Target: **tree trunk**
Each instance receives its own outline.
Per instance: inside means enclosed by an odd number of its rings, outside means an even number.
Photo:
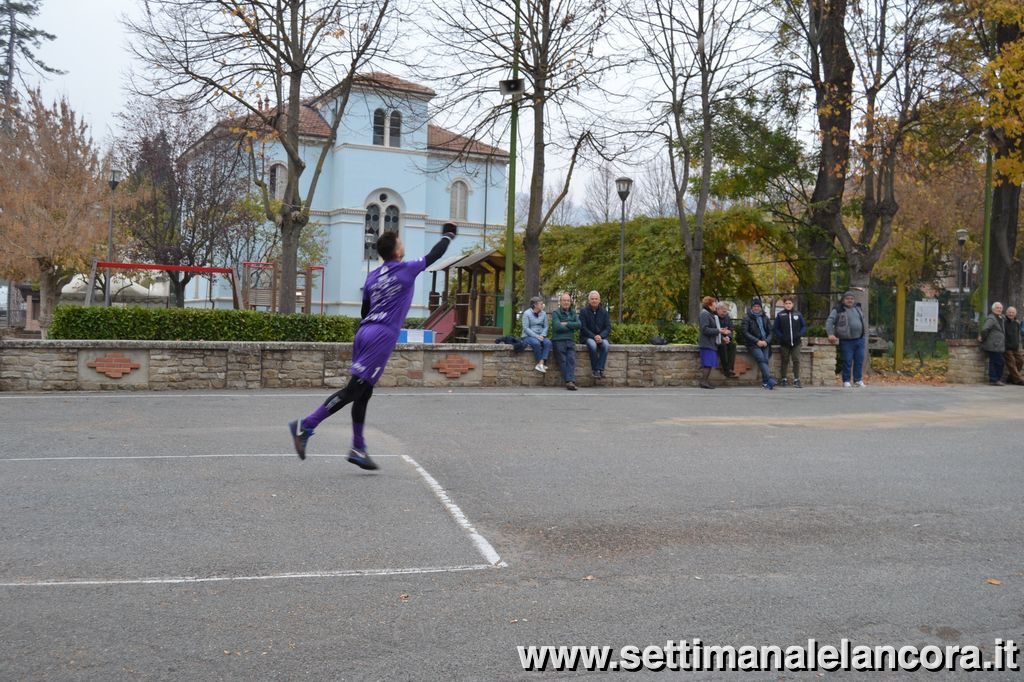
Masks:
[[[541,223],[543,212],[545,168],[545,149],[546,145],[544,107],[543,101],[538,100],[533,103],[534,123],[534,139],[528,215],[524,238],[524,299],[528,300],[533,296],[540,294],[540,237],[543,227]]]
[[[815,265],[815,288],[818,292],[831,290],[831,263],[833,238],[841,228],[841,210],[849,161],[852,114],[851,100],[854,65],[846,44],[845,26],[846,0],[811,0],[811,24],[820,25],[819,43],[813,47],[820,61],[821,75],[815,74],[813,83],[815,90],[821,148],[815,187],[811,199],[810,222],[818,228],[818,234],[811,237],[812,252],[818,260]],[[819,298],[816,293],[808,298],[809,313],[828,297]]]
[[[63,277],[53,271],[52,267],[42,267],[39,274],[40,304],[38,319],[41,330],[41,338],[46,339],[49,325],[52,319],[53,312],[63,286],[70,280],[67,276]]]
[[[1021,186],[1012,184],[1004,179],[1003,183],[996,186],[993,190],[993,198],[991,222],[991,237],[989,259],[990,264],[988,285],[990,302],[1007,302],[1015,297],[1011,284],[1014,280],[1011,273],[1015,261],[1014,256],[1018,239]]]
[[[295,297],[297,265],[297,255],[299,236],[302,226],[294,224],[290,217],[286,216],[281,228],[282,240],[282,252],[280,266],[280,287],[278,307],[278,312],[285,314],[291,314],[295,312]]]

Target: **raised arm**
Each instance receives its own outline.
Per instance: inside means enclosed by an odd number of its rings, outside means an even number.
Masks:
[[[429,267],[443,256],[447,249],[450,243],[455,237],[457,233],[457,226],[453,223],[449,222],[444,224],[442,231],[442,236],[438,243],[431,249],[425,257],[425,267]]]

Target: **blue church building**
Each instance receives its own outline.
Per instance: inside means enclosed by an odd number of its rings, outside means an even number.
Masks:
[[[439,238],[442,225],[450,220],[459,224],[459,236],[447,251],[451,255],[484,249],[486,238],[505,228],[508,152],[433,125],[429,117],[429,104],[435,94],[430,88],[383,73],[369,73],[355,78],[344,117],[340,123],[334,147],[328,152],[311,207],[310,222],[326,230],[327,254],[321,276],[312,278],[311,312],[324,313],[358,316],[366,273],[380,264],[375,248],[376,238],[385,231],[398,232],[406,248],[406,260],[423,256]],[[319,154],[330,135],[329,112],[331,93],[303,105],[299,123],[301,144],[307,167],[301,178],[303,197],[306,193]],[[185,305],[192,307],[230,307],[231,295],[227,285],[199,278],[190,282]],[[262,151],[262,172],[273,196],[282,195],[287,175],[287,158],[279,143],[269,141]],[[426,317],[430,279],[426,275],[418,279],[410,317]]]

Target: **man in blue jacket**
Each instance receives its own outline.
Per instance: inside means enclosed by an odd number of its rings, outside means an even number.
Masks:
[[[606,308],[602,308],[600,294],[596,290],[589,292],[587,305],[579,311],[580,331],[580,338],[587,346],[590,357],[593,375],[595,379],[603,379],[605,367],[609,346],[608,338],[611,330],[610,316]]]
[[[774,388],[776,382],[770,372],[769,364],[773,329],[771,322],[763,311],[761,298],[752,298],[750,305],[750,309],[743,321],[741,330],[748,350],[760,369],[763,388],[770,390]]]

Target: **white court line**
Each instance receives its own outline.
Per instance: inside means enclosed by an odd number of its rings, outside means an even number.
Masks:
[[[494,567],[508,567],[487,540],[473,527],[461,510],[451,499],[447,493],[433,477],[414,460],[406,455],[402,455],[403,459],[412,464],[432,489],[436,495],[455,520],[468,534],[485,559]]]
[[[360,577],[427,574],[473,571],[508,567],[490,543],[475,529],[461,510],[435,479],[411,457],[400,455],[421,475],[455,521],[467,533],[477,549],[488,563],[484,564],[441,567],[391,568],[344,570],[298,573],[282,573],[247,576],[223,576],[203,577],[191,576],[124,579],[40,580],[31,581],[0,582],[0,588],[7,587],[105,586],[110,585],[185,584],[219,582],[263,581],[268,580]],[[294,455],[270,454],[205,454],[201,455],[56,457],[26,458],[13,458],[0,461],[20,462],[87,459],[92,460],[217,458],[222,457],[294,457]],[[323,458],[344,457],[348,455],[315,455]],[[396,457],[399,455],[375,455],[375,457]]]
[[[192,576],[143,578],[135,579],[51,580],[0,582],[0,587],[92,586],[119,585],[182,584],[221,582],[264,581],[268,580],[390,576],[474,571],[492,569],[496,566],[484,564],[475,565],[382,569],[366,569],[344,570],[297,573],[284,573],[248,576],[220,576],[202,577]]]

